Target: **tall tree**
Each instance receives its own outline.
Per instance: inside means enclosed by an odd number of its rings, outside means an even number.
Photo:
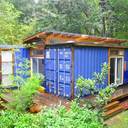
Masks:
[[[37,31],[51,30],[71,32],[88,34],[104,36],[116,37],[121,38],[128,38],[127,32],[128,30],[128,23],[127,25],[128,18],[127,14],[128,10],[128,0],[28,0],[30,1],[22,0],[10,0],[15,6],[15,7],[23,12],[20,18],[20,19],[23,23],[27,23],[31,22],[31,19],[35,18],[37,22],[35,30],[32,32],[34,33]]]
[[[99,10],[99,6],[97,0],[92,0],[91,2],[87,0],[79,0],[81,1],[75,0],[60,0],[56,1],[46,0],[45,3],[43,1],[42,10],[42,16],[39,20],[38,24],[39,28],[46,30],[55,30],[62,31],[79,33],[94,34],[100,34],[100,26],[101,28],[100,21]],[[40,25],[41,23],[41,27]]]
[[[100,29],[102,26],[101,27],[100,22],[99,9],[98,0],[94,0],[90,1],[86,0],[47,0],[38,0],[37,4],[36,2],[35,4],[35,0],[25,1],[27,0],[16,1],[18,0],[11,0],[17,8],[24,12],[22,20],[25,21],[26,21],[27,18],[28,23],[31,18],[36,18],[37,22],[37,24],[36,31],[49,30],[63,31],[70,32],[80,33],[93,34],[100,34]]]
[[[128,0],[110,0],[111,6],[114,13],[114,19],[113,19],[114,21],[112,25],[113,25],[113,36],[119,38],[124,38],[128,39]]]
[[[4,0],[1,0],[0,3],[0,43],[6,44],[5,43],[11,44],[20,43],[21,43],[23,38],[29,34],[32,30],[33,26],[32,24],[24,24],[19,21],[20,15],[21,17],[22,12],[19,11],[13,6],[14,5]]]

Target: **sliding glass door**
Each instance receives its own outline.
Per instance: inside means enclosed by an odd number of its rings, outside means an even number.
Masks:
[[[121,58],[120,56],[118,57],[111,57],[110,60],[110,84],[114,83],[115,84],[119,85],[123,84],[123,69],[124,59],[121,55]]]

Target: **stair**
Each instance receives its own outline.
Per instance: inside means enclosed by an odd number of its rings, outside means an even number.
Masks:
[[[108,104],[104,107],[104,111],[108,111],[114,108],[119,105],[120,102],[119,101],[116,101],[112,102]]]
[[[122,104],[122,102],[118,100],[117,101],[113,101],[107,104],[104,108],[104,114],[103,115],[105,119],[107,119],[113,116],[114,116],[119,113],[125,110],[126,110]]]
[[[110,103],[109,103],[105,106],[104,107],[104,118],[107,119],[110,117],[111,117],[123,111],[128,109],[128,87],[127,86],[123,86],[119,88],[118,89],[113,95],[111,99]]]
[[[115,101],[120,100],[124,98],[128,97],[128,93],[124,93],[124,94],[119,95],[112,98],[111,101]]]
[[[124,110],[122,106],[120,105],[118,105],[118,106],[106,112],[104,112],[104,115],[105,119],[106,119],[115,115],[123,111]]]

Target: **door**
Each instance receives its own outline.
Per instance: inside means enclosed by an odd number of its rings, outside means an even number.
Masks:
[[[57,47],[52,47],[50,48],[46,48],[45,55],[45,71],[46,87],[48,92],[61,96],[68,97],[72,96],[71,95],[71,64],[71,56],[72,58],[71,52],[71,48],[66,47],[62,47],[56,48]]]
[[[110,60],[110,84],[113,84],[111,83],[119,85],[123,84],[123,70],[124,58],[122,57],[111,57]]]

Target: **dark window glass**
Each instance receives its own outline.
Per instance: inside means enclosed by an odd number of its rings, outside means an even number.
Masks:
[[[43,55],[43,50],[32,50],[32,55]]]

